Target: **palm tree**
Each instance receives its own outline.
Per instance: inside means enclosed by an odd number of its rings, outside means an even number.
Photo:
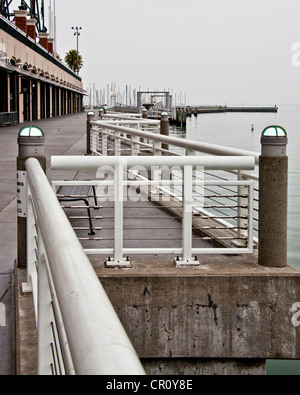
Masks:
[[[82,57],[79,53],[77,55],[77,50],[73,49],[68,52],[65,57],[65,61],[67,64],[73,71],[78,73],[78,71],[82,68],[83,64]]]

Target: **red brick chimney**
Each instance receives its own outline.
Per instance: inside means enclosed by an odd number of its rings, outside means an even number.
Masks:
[[[27,19],[28,11],[26,10],[14,10],[15,18],[15,26],[17,27],[27,34]]]
[[[49,38],[48,41],[48,52],[53,55],[54,49],[54,38]]]
[[[43,47],[48,51],[48,43],[49,33],[39,33],[39,44]]]
[[[36,40],[36,31],[35,26],[37,22],[37,20],[35,19],[27,19],[27,36],[33,38],[31,39]]]

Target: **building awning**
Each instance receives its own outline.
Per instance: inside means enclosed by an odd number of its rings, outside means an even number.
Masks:
[[[64,89],[83,95],[85,96],[86,92],[85,90],[77,89],[76,88],[67,86],[49,78],[49,79],[38,74],[36,74],[18,67],[14,66],[7,62],[0,59],[0,68],[5,70],[8,72],[12,73],[16,73],[27,77],[33,79]]]

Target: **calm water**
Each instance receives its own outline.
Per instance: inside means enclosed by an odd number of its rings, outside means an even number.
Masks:
[[[280,125],[287,131],[288,137],[288,141],[287,154],[289,158],[289,190],[288,194],[289,198],[288,207],[288,264],[300,270],[300,240],[299,236],[300,232],[300,106],[279,106],[279,113],[234,113],[204,114],[190,117],[187,121],[186,130],[178,128],[173,128],[172,134],[184,137],[188,139],[237,148],[260,152],[260,140],[261,134],[264,128],[271,125]],[[295,374],[300,375],[300,361],[268,361],[267,366],[267,374]],[[254,126],[254,132],[250,131],[252,123]]]

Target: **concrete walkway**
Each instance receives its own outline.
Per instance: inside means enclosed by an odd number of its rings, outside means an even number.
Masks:
[[[85,147],[86,116],[85,112],[73,115],[60,117],[27,123],[21,125],[5,127],[0,127],[0,239],[0,375],[15,375],[15,325],[13,281],[13,275],[14,265],[17,255],[16,251],[17,247],[17,243],[16,239],[17,233],[16,194],[16,158],[18,154],[17,137],[19,130],[24,126],[30,124],[39,126],[44,132],[46,136],[45,149],[45,154],[47,158],[47,166],[49,166],[49,159],[51,155],[83,155]]]

